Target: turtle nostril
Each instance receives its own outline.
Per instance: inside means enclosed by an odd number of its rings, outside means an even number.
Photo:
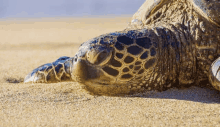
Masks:
[[[78,60],[78,56],[76,55],[73,60],[75,62],[79,61]]]
[[[77,62],[77,58],[75,58],[74,61]]]

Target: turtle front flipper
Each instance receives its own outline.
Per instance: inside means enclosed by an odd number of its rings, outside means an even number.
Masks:
[[[73,66],[74,58],[75,57],[69,58],[71,57],[62,56],[64,57],[61,57],[54,62],[52,63],[48,63],[41,66],[35,69],[30,73],[26,76],[24,81],[25,83],[29,82],[38,83],[47,83],[54,82],[67,81],[72,80],[71,75],[71,71]]]
[[[211,83],[214,88],[220,91],[220,57],[214,61],[211,66],[209,74],[209,79]]]

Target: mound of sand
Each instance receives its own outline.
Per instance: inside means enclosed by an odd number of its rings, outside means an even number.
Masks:
[[[123,97],[117,97],[97,96],[91,95],[78,84],[73,82],[65,82],[49,84],[26,84],[22,83],[24,76],[35,68],[45,63],[51,62],[62,56],[73,56],[82,42],[104,33],[123,30],[131,19],[128,17],[107,17],[103,18],[65,18],[59,19],[55,18],[43,19],[23,19],[0,21],[0,84],[0,126],[90,126],[102,126],[106,125],[111,126],[202,126],[220,126],[220,92],[206,88],[191,87],[187,89],[172,89],[162,92],[151,92],[140,95]]]

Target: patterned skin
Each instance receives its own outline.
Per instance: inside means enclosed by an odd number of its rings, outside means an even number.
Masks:
[[[96,94],[106,94],[110,95],[131,93],[136,92],[141,92],[145,90],[157,90],[162,91],[174,86],[180,87],[195,84],[208,79],[213,86],[218,90],[220,90],[220,78],[219,69],[220,63],[218,58],[220,53],[219,47],[220,39],[220,30],[215,23],[210,22],[207,18],[202,16],[199,12],[192,8],[193,5],[181,0],[176,1],[172,1],[172,4],[166,2],[163,4],[160,3],[160,8],[150,15],[144,25],[143,21],[134,20],[125,31],[111,33],[99,36],[84,43],[79,47],[79,50],[74,57],[62,57],[52,63],[43,65],[34,70],[25,78],[25,82],[41,82],[45,83],[65,81],[75,81],[85,85],[88,90]],[[138,28],[137,29],[137,22],[142,22],[142,26],[138,23]]]

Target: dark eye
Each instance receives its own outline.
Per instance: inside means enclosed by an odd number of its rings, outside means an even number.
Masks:
[[[108,54],[107,51],[104,51],[100,53],[97,58],[95,64],[99,64],[105,60]]]
[[[97,48],[93,48],[87,52],[86,57],[87,55],[87,59],[89,63],[101,66],[105,64],[111,59],[112,55],[112,50],[111,48],[103,47],[95,47]]]

